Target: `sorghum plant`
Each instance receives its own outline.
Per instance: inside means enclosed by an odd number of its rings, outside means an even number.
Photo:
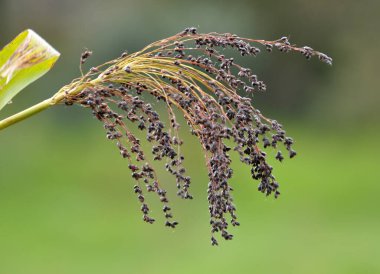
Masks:
[[[287,136],[280,123],[265,117],[261,112],[252,105],[251,95],[266,90],[266,86],[252,70],[235,63],[234,59],[221,54],[224,49],[234,49],[243,56],[256,56],[263,49],[270,52],[274,49],[284,52],[298,52],[309,59],[313,56],[328,64],[332,65],[332,58],[309,47],[297,47],[291,44],[286,37],[271,41],[242,38],[236,35],[212,33],[200,35],[193,26],[173,36],[150,44],[140,51],[132,54],[124,53],[118,58],[97,67],[90,68],[89,72],[65,86],[51,98],[23,112],[0,122],[0,129],[53,105],[61,104],[82,106],[103,124],[108,139],[114,142],[122,157],[126,159],[133,179],[137,182],[133,188],[140,203],[144,222],[152,223],[156,220],[149,214],[150,210],[145,197],[145,192],[155,192],[163,205],[162,210],[168,227],[176,227],[178,222],[174,221],[167,195],[152,166],[148,161],[137,136],[130,131],[126,123],[133,123],[146,134],[146,138],[152,145],[152,153],[155,161],[164,161],[166,170],[176,179],[177,195],[184,199],[193,199],[190,191],[191,179],[186,173],[181,147],[184,143],[179,135],[179,124],[175,113],[179,111],[185,119],[193,135],[197,137],[205,153],[209,182],[207,186],[211,231],[211,244],[218,245],[215,234],[219,232],[224,239],[229,240],[233,237],[228,231],[229,224],[239,226],[229,180],[232,176],[230,151],[238,152],[241,162],[251,167],[251,178],[258,181],[258,190],[268,196],[273,194],[276,199],[280,194],[279,184],[275,178],[264,150],[270,147],[277,149],[276,159],[282,161],[285,156],[284,149],[291,159],[297,154],[292,148],[293,140]],[[143,100],[142,94],[150,94],[157,100],[166,104],[170,123],[166,126],[152,105]],[[89,50],[81,55],[81,65],[92,54]]]

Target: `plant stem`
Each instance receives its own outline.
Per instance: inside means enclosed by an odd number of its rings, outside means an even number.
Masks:
[[[31,116],[40,112],[44,110],[53,105],[52,102],[52,98],[45,100],[31,107],[11,116],[0,121],[0,130],[4,129]]]
[[[65,93],[57,93],[57,94],[50,98],[43,101],[24,110],[11,116],[0,121],[0,130],[4,129],[12,125],[32,116],[50,107],[55,105],[61,101],[65,97]]]
[[[45,100],[22,111],[0,121],[0,130],[4,129],[12,125],[32,116],[46,109],[59,103],[66,97],[69,95],[75,95],[82,91],[86,86],[90,86],[99,82],[99,79],[95,79],[90,82],[83,83],[82,80],[84,79],[79,79],[78,81],[74,81],[70,84],[61,88],[57,93],[50,98]]]

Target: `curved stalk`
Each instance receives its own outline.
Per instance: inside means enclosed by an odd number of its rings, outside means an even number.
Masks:
[[[0,130],[4,129],[27,118],[36,114],[54,105],[54,97],[47,99],[37,104],[11,116],[0,121]]]
[[[0,131],[10,126],[26,119],[52,106],[56,105],[62,101],[66,97],[69,95],[76,95],[86,87],[84,86],[90,86],[96,83],[98,79],[94,79],[93,81],[82,84],[83,78],[82,78],[60,89],[55,95],[50,98],[45,100],[30,107],[15,114],[0,121]]]

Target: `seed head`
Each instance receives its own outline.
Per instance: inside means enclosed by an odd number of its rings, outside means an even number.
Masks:
[[[145,193],[154,192],[163,205],[162,210],[166,226],[174,228],[179,224],[173,218],[167,195],[152,166],[147,160],[139,139],[129,129],[127,123],[136,125],[139,130],[145,133],[146,140],[153,145],[151,151],[154,161],[165,161],[164,167],[173,177],[176,183],[177,195],[184,199],[192,199],[190,192],[191,181],[183,164],[185,159],[181,152],[182,140],[179,135],[179,124],[174,109],[180,110],[192,134],[197,137],[205,153],[209,181],[207,188],[211,230],[211,245],[218,245],[215,234],[219,233],[224,240],[231,240],[234,236],[228,232],[229,225],[239,226],[232,194],[233,190],[229,182],[233,175],[230,153],[237,153],[242,163],[251,166],[251,178],[258,181],[258,190],[266,195],[280,196],[279,185],[272,173],[273,168],[269,165],[265,149],[284,147],[292,159],[296,154],[292,147],[293,141],[286,133],[278,122],[266,117],[252,105],[250,96],[260,91],[266,91],[266,86],[251,69],[241,66],[233,58],[229,58],[219,52],[227,48],[235,50],[243,56],[255,56],[260,53],[260,45],[270,52],[274,47],[284,52],[299,52],[309,59],[314,55],[327,64],[332,64],[332,59],[326,55],[307,47],[298,48],[290,44],[287,37],[272,41],[249,39],[230,34],[198,34],[196,28],[191,27],[174,36],[152,43],[139,52],[123,55],[117,59],[95,68],[81,78],[65,88],[67,105],[80,105],[90,110],[93,116],[102,123],[106,131],[106,137],[115,143],[122,157],[128,161],[128,167],[136,184],[133,188],[141,207],[144,222],[152,223],[156,220],[149,216],[150,212]],[[169,121],[167,125],[153,106],[145,101],[147,95],[166,104]],[[284,158],[282,152],[278,151],[275,158],[281,162]],[[86,51],[80,60],[86,60],[92,53]]]

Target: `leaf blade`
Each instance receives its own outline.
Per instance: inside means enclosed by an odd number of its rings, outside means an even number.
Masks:
[[[0,110],[16,95],[27,86],[48,72],[58,59],[61,54],[42,38],[32,30],[28,29],[21,33],[8,44],[0,51]]]

